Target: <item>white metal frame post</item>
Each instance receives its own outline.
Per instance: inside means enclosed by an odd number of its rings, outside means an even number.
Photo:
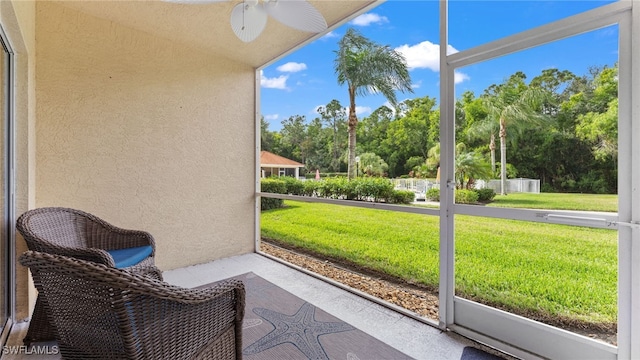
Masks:
[[[632,292],[631,296],[632,300],[631,308],[632,308],[630,339],[636,339],[636,341],[631,341],[631,358],[640,358],[640,317],[640,229],[633,227],[632,232],[633,250],[631,259],[632,267],[632,281],[631,286]],[[636,224],[640,223],[640,122],[640,102],[636,101],[632,101],[632,137],[637,140],[632,142],[633,170],[632,182],[633,186],[632,203],[632,219]],[[637,99],[640,93],[640,9],[637,5],[632,8],[632,59],[636,59],[632,63],[632,95]]]
[[[632,64],[630,46],[632,45],[628,19],[624,19],[620,22],[619,41],[620,45],[619,60],[619,86],[618,90],[619,96],[618,145],[619,149],[618,164],[618,213],[620,222],[630,222],[632,209],[631,187],[629,181],[632,177],[632,155],[630,151],[632,145],[631,116],[632,110],[631,99],[632,83],[630,79],[632,75],[631,70]],[[630,307],[632,301],[631,292],[632,263],[628,260],[632,250],[631,235],[632,229],[627,227],[620,227],[618,234],[618,347],[618,359],[631,359],[631,353],[631,327],[632,321]]]
[[[261,120],[260,108],[261,110],[260,86],[261,82],[260,69],[255,69],[254,88],[255,103],[254,116],[255,128],[254,157],[254,165],[255,177],[254,181],[255,195],[256,193],[254,204],[254,244],[256,253],[260,249],[261,233],[261,227],[260,223],[261,217],[261,196],[259,195],[261,191],[261,183],[262,173],[260,161],[261,141]]]
[[[455,184],[454,177],[455,137],[453,112],[454,96],[454,74],[447,61],[448,27],[448,0],[440,0],[440,152],[440,211],[439,272],[439,315],[440,319],[439,326],[444,329],[448,327],[454,323],[453,302],[455,294],[454,269],[454,192]]]
[[[633,139],[640,139],[640,103],[634,100],[634,95],[640,93],[640,67],[636,59],[640,59],[640,9],[631,2],[631,15],[623,18],[620,22],[619,91],[619,111],[618,134],[619,160],[618,185],[619,231],[618,324],[618,359],[635,359],[640,358],[640,327],[640,228],[636,225],[640,223],[640,155],[640,142]]]

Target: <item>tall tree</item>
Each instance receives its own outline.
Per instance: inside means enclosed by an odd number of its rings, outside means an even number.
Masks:
[[[370,152],[375,152],[384,158],[385,152],[384,154],[380,152],[383,140],[386,138],[389,125],[394,120],[394,115],[393,110],[384,105],[373,111],[368,117],[365,117],[359,122],[357,131],[358,145],[359,153]]]
[[[355,172],[356,132],[358,121],[356,114],[356,96],[362,96],[370,94],[381,93],[394,107],[397,103],[396,91],[407,92],[412,92],[410,76],[406,62],[402,54],[387,46],[383,46],[373,42],[360,34],[357,30],[350,28],[339,42],[339,48],[336,52],[334,64],[335,71],[339,85],[347,84],[350,102],[348,123],[349,145],[348,179],[354,178]]]
[[[507,164],[506,160],[507,140],[507,130],[509,127],[516,128],[520,125],[524,125],[540,123],[547,119],[546,115],[542,113],[542,107],[548,100],[548,92],[540,87],[528,86],[525,83],[526,75],[521,72],[517,72],[510,77],[507,81],[499,85],[493,85],[485,91],[485,105],[488,111],[488,118],[493,121],[499,123],[499,129],[501,164],[500,170],[501,176],[501,195],[506,194],[506,180],[507,176],[506,172]]]
[[[264,118],[264,116],[261,116],[261,150],[273,152],[275,133],[268,130],[268,126],[269,128],[269,124]]]
[[[401,174],[403,170],[412,170],[406,166],[406,161],[412,157],[418,156],[426,160],[429,148],[438,141],[439,133],[439,111],[435,108],[436,100],[427,96],[423,97],[404,101],[398,106],[403,109],[402,116],[390,123],[387,130],[387,135],[383,142],[384,148],[392,149],[392,156],[388,162],[390,175],[397,176]]]
[[[472,91],[465,91],[455,105],[461,108],[464,119],[464,129],[461,130],[461,136],[455,137],[461,139],[466,138],[469,144],[473,144],[475,139],[480,139],[485,140],[488,136],[489,140],[489,149],[491,161],[491,168],[493,173],[495,173],[496,164],[495,163],[495,150],[496,148],[495,137],[499,129],[499,124],[491,119],[487,119],[488,111],[482,98],[476,98]],[[455,127],[458,128],[457,122]]]
[[[307,171],[315,173],[316,170],[324,171],[331,167],[331,154],[330,149],[327,145],[331,143],[331,138],[330,129],[323,127],[323,124],[320,118],[316,117],[306,126],[305,138],[302,144],[302,149],[306,156],[305,163]]]
[[[334,99],[325,106],[321,106],[317,108],[317,112],[321,115],[322,122],[328,125],[332,131],[333,139],[331,146],[331,150],[332,158],[330,167],[332,172],[337,172],[340,170],[341,144],[342,146],[341,135],[342,131],[346,124],[346,112],[338,100]]]
[[[289,146],[286,152],[279,155],[286,157],[305,163],[306,155],[304,152],[303,143],[306,137],[306,120],[305,116],[295,115],[281,121],[282,127],[281,132],[283,139]]]

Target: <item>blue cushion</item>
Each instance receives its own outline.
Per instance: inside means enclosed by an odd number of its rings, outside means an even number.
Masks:
[[[105,250],[113,257],[115,264],[115,268],[124,268],[132,266],[138,264],[152,254],[153,250],[151,245],[129,248],[113,250]]]

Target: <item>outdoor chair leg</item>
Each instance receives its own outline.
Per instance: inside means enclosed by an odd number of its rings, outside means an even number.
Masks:
[[[45,300],[40,296],[38,296],[36,302],[33,314],[29,326],[27,334],[23,340],[23,343],[27,346],[34,342],[39,342],[52,341],[56,340],[56,333],[55,329],[48,319]]]

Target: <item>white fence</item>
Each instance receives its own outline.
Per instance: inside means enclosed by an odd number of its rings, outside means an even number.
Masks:
[[[428,180],[422,179],[406,178],[408,179],[392,179],[392,181],[396,190],[409,190],[414,192],[416,196],[414,200],[426,200],[426,192],[430,189],[434,187],[439,188],[439,184]]]
[[[413,191],[416,195],[416,200],[424,200],[427,191],[432,188],[439,188],[439,183],[423,179],[407,178],[409,179],[392,179],[395,189],[400,190],[408,190]],[[540,193],[540,180],[532,179],[519,178],[515,179],[507,179],[506,193]],[[488,188],[492,189],[499,195],[501,191],[501,180],[491,180],[487,181],[481,180],[476,180],[474,187],[477,189]]]
[[[507,179],[506,189],[505,193],[540,193],[540,180],[520,178],[515,179]],[[483,180],[477,180],[475,184],[475,188],[479,189],[484,188],[489,188],[494,190],[498,195],[501,191],[501,180],[489,180],[488,182]]]

